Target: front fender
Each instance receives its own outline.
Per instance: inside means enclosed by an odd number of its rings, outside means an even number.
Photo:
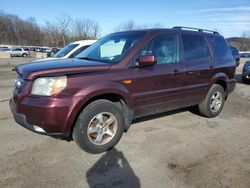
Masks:
[[[131,88],[127,88],[121,84],[116,82],[105,82],[101,83],[93,84],[87,87],[80,90],[75,94],[78,96],[83,96],[85,99],[85,101],[88,101],[93,98],[101,95],[108,94],[115,94],[119,95],[124,99],[128,106],[133,106],[130,93],[129,90]]]
[[[132,106],[132,102],[128,89],[122,85],[118,83],[112,82],[103,82],[105,83],[97,84],[93,84],[89,86],[78,91],[74,96],[80,99],[72,107],[69,116],[69,120],[65,129],[67,131],[71,129],[71,131],[74,124],[75,120],[77,116],[81,110],[88,102],[90,100],[101,95],[108,94],[116,94],[121,96],[124,100],[130,109]]]

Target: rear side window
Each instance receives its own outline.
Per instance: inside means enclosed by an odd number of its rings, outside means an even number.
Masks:
[[[210,54],[208,46],[203,36],[187,35],[182,35],[182,38],[184,50],[184,59],[187,61],[200,61],[205,60],[210,58]]]
[[[232,55],[230,50],[224,38],[223,37],[213,36],[208,36],[208,39],[213,48],[213,52],[216,59],[221,60],[228,60],[232,59]]]

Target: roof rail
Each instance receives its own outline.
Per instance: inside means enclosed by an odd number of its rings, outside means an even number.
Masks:
[[[192,30],[200,32],[206,32],[215,34],[219,34],[219,32],[210,30],[197,28],[189,27],[180,26],[176,26],[171,29],[181,29]]]

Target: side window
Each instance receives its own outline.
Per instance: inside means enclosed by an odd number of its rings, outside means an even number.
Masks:
[[[210,54],[208,46],[204,38],[205,37],[193,35],[182,35],[183,46],[184,50],[184,59],[187,61],[200,61],[205,60],[210,58]]]
[[[232,55],[230,50],[224,38],[223,37],[213,36],[209,36],[208,39],[213,48],[214,55],[216,59],[221,60],[227,60],[232,59]]]
[[[155,37],[149,44],[148,44],[143,48],[140,54],[141,55],[155,55],[157,60],[157,64],[163,64],[174,63],[178,63],[179,61],[179,42],[178,37],[177,35],[169,34],[166,34]]]

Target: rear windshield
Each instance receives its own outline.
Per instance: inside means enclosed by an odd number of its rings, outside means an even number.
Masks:
[[[226,42],[224,38],[219,36],[208,36],[208,39],[213,49],[213,51],[214,55],[217,60],[231,60],[233,58],[230,50],[229,47]]]
[[[64,57],[66,55],[80,44],[69,44],[63,48],[54,55],[53,57],[58,58]]]

